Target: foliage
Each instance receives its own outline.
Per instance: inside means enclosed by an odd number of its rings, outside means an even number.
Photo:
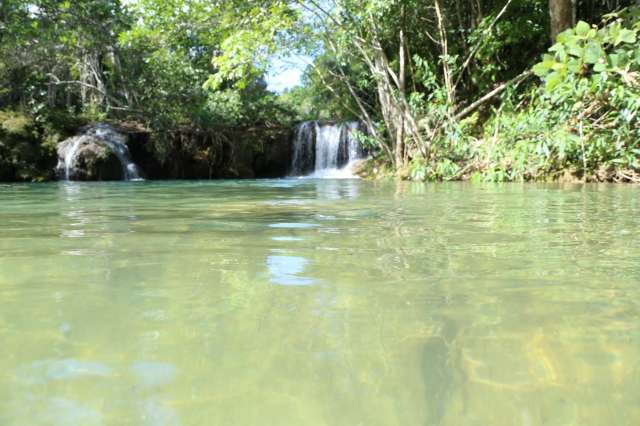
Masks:
[[[0,3],[0,14],[2,25],[0,49],[0,108],[22,111],[42,128],[52,128],[63,133],[80,122],[109,120],[135,120],[155,132],[155,155],[161,157],[168,151],[164,145],[169,144],[168,135],[180,130],[204,130],[238,128],[289,123],[293,114],[267,89],[263,79],[263,67],[251,64],[251,71],[236,80],[226,75],[224,80],[215,77],[224,64],[216,59],[226,46],[232,45],[231,38],[240,37],[241,32],[233,29],[234,12],[226,3],[201,0],[140,0],[123,3],[119,0],[82,0],[74,2],[50,0],[7,0]]]
[[[622,12],[607,15],[600,29],[581,21],[574,27],[559,35],[557,42],[534,68],[535,73],[543,79],[544,86],[534,93],[529,107],[493,119],[486,129],[499,135],[498,148],[494,150],[491,171],[486,175],[495,180],[532,179],[557,176],[567,170],[586,180],[637,180],[640,169],[640,122],[638,118],[640,107],[640,48],[637,42],[640,25],[638,21],[640,9],[632,8]]]
[[[27,179],[44,178],[36,172],[53,158],[51,143],[83,123],[98,120],[135,121],[153,131],[154,156],[167,161],[175,135],[291,126],[295,121],[311,119],[339,120],[359,119],[368,131],[360,137],[372,153],[377,170],[393,168],[401,178],[440,180],[471,178],[502,181],[556,178],[567,173],[584,180],[638,181],[639,42],[638,7],[617,10],[632,0],[556,0],[572,7],[580,22],[563,33],[537,65],[549,42],[549,0],[336,0],[330,3],[298,0],[140,0],[123,2],[119,0],[5,0],[0,3],[0,108],[6,111],[1,132],[0,160],[4,174]],[[313,58],[300,86],[277,95],[269,91],[264,78],[273,62],[295,54]],[[216,144],[201,148],[215,158]],[[606,11],[603,23],[593,26]],[[531,67],[540,80],[531,79]]]
[[[592,26],[583,21],[562,33],[541,62],[532,67],[543,83],[540,87],[530,80],[525,84],[507,86],[500,99],[490,110],[479,111],[464,119],[455,119],[446,95],[446,88],[439,76],[439,66],[418,56],[414,57],[416,73],[426,91],[411,94],[411,105],[424,129],[439,127],[439,131],[431,141],[429,154],[415,150],[406,171],[401,171],[400,176],[420,180],[476,179],[494,181],[566,179],[590,181],[623,181],[640,182],[640,124],[637,117],[640,104],[640,48],[638,43],[639,9],[633,7],[606,15],[600,26]],[[476,67],[476,75],[482,77],[494,73],[496,67]]]
[[[50,179],[54,164],[54,152],[57,139],[56,135],[50,133],[45,129],[39,128],[35,122],[26,115],[13,112],[0,111],[0,181],[22,180],[27,181],[35,180],[37,181]]]

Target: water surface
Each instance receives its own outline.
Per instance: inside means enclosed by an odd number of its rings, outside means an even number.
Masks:
[[[352,180],[277,180],[259,181],[12,185],[0,186],[0,425],[567,425],[640,425],[640,193],[632,186],[581,186],[372,183]]]

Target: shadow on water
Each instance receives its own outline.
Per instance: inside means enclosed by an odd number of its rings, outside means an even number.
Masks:
[[[440,426],[448,411],[453,406],[456,390],[459,386],[459,370],[456,363],[460,355],[455,353],[455,341],[457,333],[457,327],[453,321],[448,319],[441,319],[441,328],[439,333],[429,338],[423,345],[423,354],[422,367],[426,393],[425,396],[426,420],[425,426]]]

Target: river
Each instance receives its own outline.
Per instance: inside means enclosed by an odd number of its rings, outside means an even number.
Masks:
[[[5,425],[494,425],[640,425],[640,192],[633,186],[420,184],[347,180],[284,179],[262,181],[66,183],[0,186],[0,424]]]

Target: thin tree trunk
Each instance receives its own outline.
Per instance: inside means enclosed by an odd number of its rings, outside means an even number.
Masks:
[[[406,48],[405,25],[405,9],[403,4],[401,7],[401,26],[399,34],[399,90],[402,95],[406,97]],[[395,152],[396,164],[398,168],[404,167],[405,149],[404,139],[405,135],[405,124],[404,113],[402,113],[396,131],[396,141]],[[400,109],[404,108],[404,104],[400,103]]]
[[[573,9],[572,0],[549,0],[550,23],[551,37],[553,43],[559,34],[573,25]]]
[[[447,98],[450,106],[454,105],[455,101],[454,88],[452,77],[449,66],[448,42],[445,29],[444,21],[439,0],[435,0],[435,8],[437,17],[441,48],[442,48],[442,61],[443,71],[447,93]]]
[[[393,153],[387,143],[386,144],[383,136],[378,133],[376,126],[371,116],[368,111],[364,101],[358,94],[348,78],[340,68],[338,68],[339,75],[334,73],[330,73],[343,82],[347,88],[351,96],[357,104],[359,110],[359,114],[347,107],[350,111],[359,116],[365,123],[365,125],[370,136],[374,138],[382,148],[389,161],[393,163],[394,159]],[[311,64],[313,70],[317,73],[325,87],[330,91],[335,94],[335,90],[331,86],[325,79],[321,72],[317,67],[313,61]],[[328,47],[329,46],[337,56],[338,50],[334,43],[330,40],[327,40]]]

